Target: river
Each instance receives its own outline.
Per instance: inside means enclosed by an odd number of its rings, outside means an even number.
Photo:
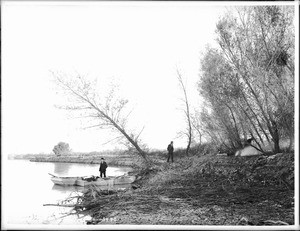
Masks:
[[[3,224],[12,225],[29,225],[33,224],[42,225],[84,225],[86,220],[89,220],[89,217],[79,218],[75,215],[62,217],[72,209],[70,208],[51,206],[43,206],[43,204],[54,204],[65,199],[70,195],[76,193],[82,193],[83,188],[75,186],[62,186],[54,185],[48,173],[54,174],[58,176],[79,176],[98,175],[99,164],[56,163],[40,162],[31,162],[28,160],[6,160],[2,167],[2,195],[2,218]],[[106,176],[118,176],[133,170],[128,167],[114,167],[108,166]],[[131,185],[123,185],[124,188],[129,188]]]

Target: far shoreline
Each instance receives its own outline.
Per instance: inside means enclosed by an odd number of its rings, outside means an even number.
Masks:
[[[31,154],[21,155],[9,156],[8,159],[11,160],[27,160],[31,162],[40,162],[63,163],[67,163],[90,164],[100,164],[101,162],[101,158],[104,158],[107,163],[111,166],[122,167],[130,167],[134,168],[138,166],[138,162],[133,160],[135,159],[134,158],[126,154],[121,155],[111,154],[106,154],[106,155],[98,153],[72,153],[74,154],[60,156],[56,156],[53,154]]]
[[[30,162],[42,162],[61,163],[69,163],[88,164],[100,164],[101,162],[101,160],[94,160],[84,159],[80,160],[68,159],[69,160],[63,159],[56,159],[52,158],[48,159],[40,158],[37,158],[33,159],[29,159]],[[126,161],[110,160],[106,160],[107,164],[108,162],[110,166],[120,166],[133,167],[134,163],[131,161]]]

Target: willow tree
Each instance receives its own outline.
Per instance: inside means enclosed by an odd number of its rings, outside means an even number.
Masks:
[[[236,111],[236,106],[234,102],[239,96],[239,87],[235,81],[231,67],[226,62],[221,53],[214,49],[208,48],[201,62],[201,67],[202,73],[198,88],[199,92],[206,100],[209,106],[212,110],[211,117],[215,119],[215,125],[218,125],[219,129],[217,132],[222,136],[222,143],[228,143],[227,145],[232,149],[236,149],[242,146],[241,136],[242,134],[241,123],[238,118]]]
[[[256,109],[255,113],[252,113],[257,119],[265,127],[263,132],[266,140],[273,144],[273,150],[280,153],[280,147],[279,142],[284,133],[289,133],[291,140],[294,133],[293,128],[293,123],[290,124],[286,121],[293,121],[294,97],[294,91],[293,87],[294,79],[294,27],[293,23],[294,13],[293,7],[289,6],[252,6],[250,7],[237,7],[232,15],[228,15],[222,18],[217,25],[218,42],[225,57],[234,70],[246,96],[245,100],[251,101],[252,107]],[[281,112],[287,111],[286,114]]]
[[[116,134],[116,139],[120,140],[124,140],[134,148],[145,164],[148,167],[151,163],[145,151],[141,147],[139,140],[139,134],[137,135],[129,131],[127,124],[128,124],[129,112],[125,110],[129,100],[125,99],[118,94],[116,85],[111,85],[108,91],[100,91],[97,88],[97,80],[91,81],[80,75],[72,77],[68,77],[58,73],[53,73],[56,84],[59,88],[68,102],[64,105],[60,105],[59,107],[67,110],[76,115],[77,118],[86,119],[87,124],[86,128],[93,128],[108,129],[112,131]]]
[[[222,114],[222,118],[216,119],[223,124],[219,129],[230,131],[228,135],[229,141],[236,140],[239,144],[239,139],[246,134],[253,136],[260,149],[272,144],[274,152],[280,152],[280,139],[285,136],[289,138],[292,144],[294,131],[294,42],[293,7],[285,6],[250,6],[248,7],[237,7],[221,18],[216,27],[217,40],[220,49],[214,50],[208,50],[202,61],[202,79],[200,83],[206,99],[211,102],[211,107],[216,118]]]

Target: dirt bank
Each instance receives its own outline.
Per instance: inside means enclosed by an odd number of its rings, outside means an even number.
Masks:
[[[96,188],[90,188],[78,201],[76,208],[77,214],[89,214],[93,218],[88,224],[127,224],[182,225],[294,225],[294,154],[280,154],[275,156],[265,157],[246,157],[204,156],[184,157],[173,163],[166,163],[159,160],[152,169],[139,173],[139,179],[133,186],[134,190],[123,192],[112,192],[108,195],[103,195],[103,191]]]

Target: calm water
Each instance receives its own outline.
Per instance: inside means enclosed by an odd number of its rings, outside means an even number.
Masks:
[[[85,220],[89,220],[89,216],[81,219],[75,216],[70,216],[62,217],[65,213],[69,212],[71,208],[66,208],[54,206],[43,206],[43,204],[54,204],[65,199],[70,195],[76,193],[81,193],[84,188],[75,186],[62,186],[54,185],[48,172],[60,176],[79,176],[98,175],[99,164],[56,163],[31,162],[27,160],[7,160],[2,171],[2,218],[4,218],[5,224],[23,224],[70,225],[81,225],[85,224]],[[133,169],[127,167],[121,168],[108,166],[106,176],[116,176],[121,175]],[[130,185],[121,186],[127,189]]]

